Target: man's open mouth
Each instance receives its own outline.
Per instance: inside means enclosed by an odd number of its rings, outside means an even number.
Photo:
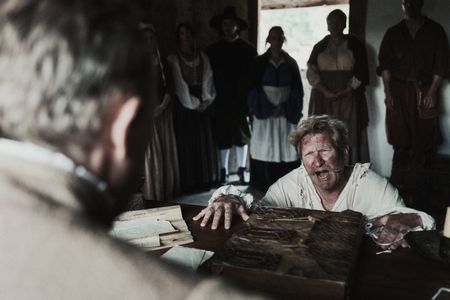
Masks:
[[[328,173],[329,175],[329,170],[322,170],[320,171],[316,171],[315,174],[318,178],[322,180],[327,179]]]

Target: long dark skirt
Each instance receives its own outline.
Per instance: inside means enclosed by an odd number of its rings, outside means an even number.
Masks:
[[[209,109],[202,113],[188,109],[182,106],[179,101],[175,101],[174,114],[174,124],[175,134],[177,142],[178,158],[180,170],[181,190],[184,192],[195,192],[208,189],[217,184],[219,177],[219,170],[217,154],[218,150],[212,132],[211,118]]]
[[[268,188],[280,178],[296,168],[300,167],[300,161],[286,162],[269,162],[253,159],[251,159],[250,164],[250,186],[261,191],[262,192],[266,192]]]
[[[309,115],[320,115],[325,114],[336,117],[348,125],[348,137],[350,149],[349,163],[354,164],[358,162],[370,162],[366,128],[368,119],[367,111],[362,108],[366,108],[366,100],[364,92],[362,89],[355,90],[348,96],[334,100],[326,99],[322,92],[317,89],[313,88],[311,92]],[[348,82],[353,75],[351,71],[342,71],[320,71],[321,83],[326,85],[328,89],[332,91],[341,90],[347,87]]]
[[[180,184],[177,148],[173,125],[172,109],[168,109],[159,116],[154,118],[154,122],[152,128],[152,134],[145,155],[145,179],[143,189],[144,199],[149,200],[165,201],[172,200],[179,194]]]

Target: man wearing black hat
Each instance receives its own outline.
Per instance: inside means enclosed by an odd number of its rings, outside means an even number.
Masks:
[[[235,8],[230,6],[224,8],[223,14],[214,17],[210,22],[211,27],[219,31],[222,37],[206,49],[214,74],[214,82],[217,93],[216,99],[214,104],[215,110],[214,126],[220,152],[221,166],[221,184],[228,184],[228,159],[232,146],[236,146],[239,179],[242,184],[246,183],[244,177],[247,153],[247,147],[250,137],[250,132],[248,120],[247,94],[248,94],[247,76],[253,59],[257,54],[255,47],[246,41],[240,38],[239,32],[248,28],[247,22],[237,16]]]

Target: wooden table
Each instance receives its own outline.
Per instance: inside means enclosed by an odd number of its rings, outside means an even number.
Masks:
[[[421,256],[412,249],[400,249],[388,254],[375,255],[380,250],[369,237],[364,237],[361,248],[360,258],[356,270],[356,276],[353,290],[351,292],[351,299],[430,299],[440,287],[450,288],[450,267],[430,260]],[[199,221],[195,222],[191,219],[203,208],[199,206],[181,205],[183,216],[194,238],[194,243],[187,245],[192,247],[209,250],[216,252],[224,247],[226,242],[236,230],[242,222],[235,221],[231,229],[227,230],[220,228],[212,231],[209,227],[202,228]],[[444,293],[437,299],[450,299],[450,294]],[[167,204],[155,204],[155,206],[171,205]],[[247,284],[242,282],[243,287]]]

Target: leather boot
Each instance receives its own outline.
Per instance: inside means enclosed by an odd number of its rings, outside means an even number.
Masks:
[[[226,170],[225,168],[221,168],[220,173],[220,184],[221,186],[228,185],[229,183],[228,178],[228,174],[226,174]]]
[[[245,172],[246,168],[244,167],[239,167],[238,170],[239,181],[241,185],[247,185],[250,183],[247,181],[245,181]]]

